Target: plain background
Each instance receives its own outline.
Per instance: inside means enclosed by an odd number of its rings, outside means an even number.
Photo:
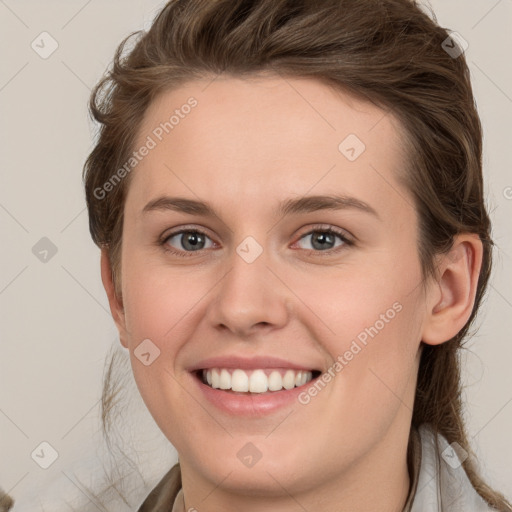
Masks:
[[[118,499],[105,508],[91,496],[86,486],[102,483],[102,461],[110,460],[98,431],[101,384],[104,361],[111,346],[119,344],[99,274],[99,251],[90,240],[81,175],[83,163],[92,146],[94,130],[86,108],[91,89],[106,69],[120,40],[133,31],[147,27],[163,2],[154,0],[25,1],[0,0],[0,29],[4,41],[1,47],[0,96],[1,116],[0,189],[1,263],[0,270],[1,344],[0,367],[0,486],[18,500],[14,510],[71,510],[81,502],[88,503],[88,510],[132,510],[175,460],[175,454],[142,405],[131,378],[123,388],[127,399],[118,426],[127,454],[133,456],[138,469],[130,469],[133,485],[127,486],[132,500],[128,506]],[[512,0],[430,0],[440,25],[459,32],[469,44],[466,54],[485,134],[484,163],[487,201],[494,224],[493,237],[496,243],[494,274],[477,324],[480,329],[468,345],[464,368],[468,430],[487,481],[512,499],[512,382],[510,365],[512,360],[512,273],[511,269],[512,167],[512,64]],[[30,45],[42,31],[46,31],[58,42],[58,48],[47,60],[40,57]],[[45,471],[30,456],[46,440],[58,453],[58,459]],[[45,236],[58,251],[45,262],[36,257],[32,248]],[[123,428],[135,421],[136,429]]]

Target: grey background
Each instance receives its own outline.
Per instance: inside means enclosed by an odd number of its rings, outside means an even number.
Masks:
[[[2,234],[0,276],[0,379],[0,485],[18,500],[14,510],[72,510],[81,503],[87,503],[87,510],[132,510],[175,460],[175,453],[145,410],[131,378],[124,386],[126,401],[118,426],[120,439],[124,439],[126,454],[133,457],[139,470],[130,469],[125,489],[131,505],[124,505],[117,494],[104,506],[86,490],[102,485],[102,463],[122,465],[125,459],[117,452],[110,456],[98,431],[101,384],[104,360],[110,347],[119,343],[99,274],[99,251],[90,240],[81,177],[82,164],[92,147],[94,129],[86,113],[90,90],[108,66],[118,42],[132,31],[147,27],[163,2],[152,0],[27,1],[0,0],[0,29],[2,36],[0,82],[1,131],[0,172],[0,225]],[[459,32],[470,45],[466,52],[485,135],[484,162],[487,200],[493,220],[496,249],[494,274],[478,321],[479,329],[464,357],[468,430],[483,471],[489,482],[512,499],[512,381],[511,376],[512,346],[511,235],[509,222],[512,217],[511,129],[512,109],[512,0],[431,0],[440,25]],[[40,57],[30,45],[43,30],[58,42],[58,48],[47,60]],[[47,469],[42,469],[30,456],[44,440],[58,452],[58,459]]]

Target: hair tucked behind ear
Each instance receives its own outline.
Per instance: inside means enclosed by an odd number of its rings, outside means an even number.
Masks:
[[[91,114],[100,125],[99,137],[84,166],[84,177],[91,235],[97,245],[108,249],[118,293],[124,200],[131,180],[128,175],[105,197],[99,199],[95,193],[127,160],[146,109],[158,93],[194,79],[226,74],[241,77],[262,73],[315,78],[342,90],[349,91],[393,113],[400,121],[405,131],[408,157],[401,178],[412,193],[419,216],[420,232],[418,251],[425,278],[435,275],[434,256],[449,249],[456,234],[465,232],[478,234],[483,243],[483,259],[473,311],[466,325],[454,338],[439,346],[423,346],[412,422],[415,427],[427,422],[451,443],[455,441],[471,454],[463,418],[460,371],[458,355],[484,296],[491,269],[492,252],[491,227],[483,196],[482,159],[482,134],[464,54],[454,59],[441,46],[450,34],[411,0],[208,0],[176,0],[168,3],[157,16],[148,32],[131,34],[118,48],[112,68],[93,90],[90,103]],[[477,491],[491,506],[501,511],[511,511],[512,507],[503,496],[486,485],[478,473],[473,456],[464,461],[464,468]],[[105,413],[110,412],[110,394],[104,393]],[[128,52],[125,46],[135,35],[137,40]]]

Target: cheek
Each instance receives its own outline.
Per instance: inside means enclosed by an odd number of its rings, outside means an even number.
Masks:
[[[410,324],[416,324],[410,315],[416,315],[420,276],[419,269],[414,261],[409,264],[405,261],[398,266],[393,263],[375,259],[371,264],[345,269],[322,280],[318,279],[308,281],[303,284],[300,291],[332,336],[323,337],[329,344],[330,352],[347,349],[353,339],[358,339],[363,343],[374,338],[385,339],[387,334],[398,333]],[[389,342],[398,341],[394,336],[389,336]]]
[[[415,381],[416,357],[420,342],[424,308],[421,298],[421,274],[419,264],[411,252],[410,259],[403,253],[398,266],[391,258],[347,274],[332,289],[330,300],[322,299],[318,290],[311,290],[309,298],[322,315],[322,321],[330,327],[330,334],[323,336],[323,344],[331,357],[334,365],[333,372],[336,376],[332,389],[353,413],[353,417],[364,417],[371,408],[375,416],[383,418],[397,408],[401,402],[401,398],[411,391]]]
[[[190,398],[182,386],[177,383],[181,376],[176,369],[180,352],[191,335],[189,318],[194,304],[198,302],[197,294],[191,290],[190,281],[182,277],[177,279],[163,278],[164,272],[144,266],[127,265],[124,303],[131,362],[134,378],[142,398],[156,423],[173,444],[180,442],[173,437],[183,429],[183,404],[189,403]]]
[[[376,431],[383,433],[399,413],[407,414],[412,411],[417,371],[417,357],[421,334],[421,320],[418,306],[410,297],[393,294],[388,297],[389,301],[378,306],[374,311],[374,315],[367,320],[365,325],[352,335],[347,337],[343,348],[341,378],[337,380],[335,394],[345,406],[337,411],[341,419],[348,416],[355,419],[355,425],[369,436]],[[371,417],[373,426],[367,423]]]
[[[187,404],[189,397],[180,386],[176,385],[172,372],[171,366],[168,361],[165,354],[161,353],[154,362],[147,366],[143,364],[135,355],[131,353],[131,361],[134,378],[138,389],[147,409],[160,429],[172,444],[176,446],[182,446],[179,436],[183,428],[184,418],[186,409],[181,404]]]
[[[123,298],[126,322],[132,344],[142,339],[149,338],[160,344],[160,350],[168,350],[174,345],[161,343],[166,339],[178,339],[176,333],[180,331],[186,323],[185,319],[188,312],[199,299],[201,290],[196,286],[197,278],[193,278],[185,273],[178,271],[171,273],[168,269],[157,267],[149,262],[138,262],[136,258],[128,259],[124,269]]]

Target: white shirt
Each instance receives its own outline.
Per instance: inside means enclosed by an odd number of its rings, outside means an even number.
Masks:
[[[410,512],[492,512],[496,509],[491,508],[476,491],[472,485],[461,463],[461,457],[457,453],[458,447],[452,447],[442,435],[437,435],[437,447],[435,441],[436,437],[432,430],[426,425],[420,425],[419,430],[421,441],[421,462],[416,491]]]

